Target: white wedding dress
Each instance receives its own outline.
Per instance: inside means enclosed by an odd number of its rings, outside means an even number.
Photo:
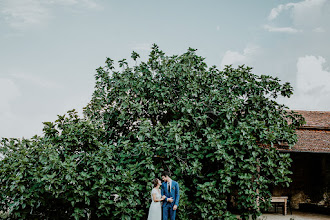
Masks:
[[[152,201],[149,210],[148,220],[161,220],[162,214],[161,202],[155,202],[154,203],[152,194],[156,194],[156,199],[161,199],[161,194],[159,189],[153,188],[151,192],[151,197]]]

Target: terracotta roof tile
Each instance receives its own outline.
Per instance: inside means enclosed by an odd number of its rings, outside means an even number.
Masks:
[[[330,111],[311,111],[293,110],[295,111],[302,115],[305,119],[306,120],[306,124],[303,126],[301,127],[321,127],[330,128]]]
[[[298,150],[303,150],[319,152],[330,152],[330,131],[314,130],[297,130],[296,132],[298,136],[298,141],[294,147],[293,148],[293,149]]]
[[[279,150],[288,151],[312,152],[317,152],[330,153],[330,111],[305,111],[299,110],[295,112],[297,112],[303,116],[306,120],[306,124],[296,130],[298,137],[298,142],[290,149],[286,146],[279,146],[278,148]]]

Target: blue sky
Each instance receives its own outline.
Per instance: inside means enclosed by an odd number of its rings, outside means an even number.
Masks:
[[[253,67],[256,74],[267,74],[279,77],[284,82],[288,81],[295,87],[295,95],[290,99],[278,100],[293,109],[330,111],[330,0],[220,0],[199,1],[195,0],[175,1],[152,1],[142,0],[138,1],[72,0],[0,0],[0,137],[30,137],[36,134],[42,134],[42,122],[55,120],[58,114],[63,114],[68,110],[75,108],[80,112],[90,99],[93,91],[95,69],[104,64],[106,57],[118,60],[130,57],[132,49],[141,54],[142,60],[146,58],[153,42],[158,44],[163,51],[170,55],[184,53],[189,46],[198,49],[198,54],[205,57],[208,65],[216,65],[220,68],[227,64],[246,64]]]

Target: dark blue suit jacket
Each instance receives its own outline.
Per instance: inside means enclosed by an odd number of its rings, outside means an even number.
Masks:
[[[178,207],[179,203],[179,197],[180,199],[179,189],[179,184],[175,181],[172,180],[172,184],[170,192],[168,190],[167,186],[167,182],[163,182],[162,184],[161,193],[162,197],[164,194],[166,197],[163,203],[163,206],[165,206],[169,204],[172,206],[177,205]],[[172,203],[168,202],[167,203],[167,198],[171,198],[172,197],[174,201]]]

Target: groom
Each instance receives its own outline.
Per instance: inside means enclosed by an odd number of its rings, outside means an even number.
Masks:
[[[165,170],[162,174],[162,178],[164,182],[162,183],[161,194],[161,195],[166,197],[163,203],[163,220],[175,220],[176,211],[178,207],[180,195],[179,192],[179,184],[175,181],[173,181],[170,177],[170,173],[166,171]]]

